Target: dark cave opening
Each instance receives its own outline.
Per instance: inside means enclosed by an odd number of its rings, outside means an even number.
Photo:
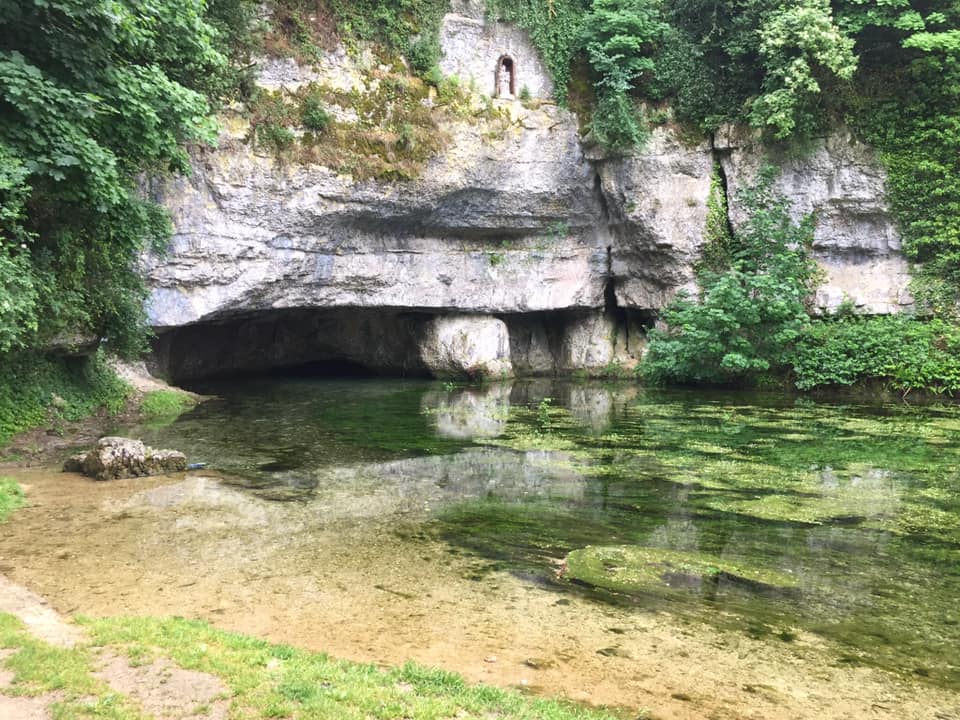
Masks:
[[[213,320],[158,332],[153,345],[152,362],[155,373],[175,383],[206,379],[224,379],[255,375],[284,375],[341,377],[404,376],[426,376],[417,347],[418,332],[429,315],[383,310],[341,308],[270,310],[259,313]]]
[[[176,328],[158,329],[149,369],[170,382],[182,385],[208,380],[224,380],[267,375],[278,376],[356,378],[385,377],[433,378],[424,353],[429,343],[427,330],[437,314],[389,308],[299,308],[271,310],[221,318]],[[509,340],[509,355],[515,374],[523,376],[553,376],[579,371],[582,360],[588,362],[583,343],[611,341],[628,351],[641,348],[646,329],[652,326],[654,318],[648,314],[617,306],[611,282],[606,291],[606,309],[574,309],[510,314],[493,316],[506,323]],[[588,338],[583,334],[593,316],[613,319],[616,336]]]

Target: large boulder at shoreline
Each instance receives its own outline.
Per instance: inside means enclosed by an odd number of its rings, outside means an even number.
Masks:
[[[65,462],[64,471],[82,473],[97,480],[106,480],[159,475],[183,471],[187,469],[186,457],[183,453],[172,450],[156,450],[145,445],[141,441],[120,437],[103,437],[98,442],[96,448],[85,454],[74,455]]]
[[[460,379],[483,379],[511,377],[514,373],[510,357],[510,344],[507,326],[502,320],[491,316],[464,315],[460,316],[437,316],[427,324],[419,348],[422,362],[434,377]]]

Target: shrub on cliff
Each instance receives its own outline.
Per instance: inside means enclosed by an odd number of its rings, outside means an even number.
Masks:
[[[812,217],[797,224],[791,221],[785,200],[774,195],[771,190],[773,171],[768,167],[757,186],[744,193],[742,201],[750,217],[730,241],[729,266],[722,270],[702,268],[698,275],[700,294],[696,299],[682,294],[662,314],[666,329],[650,331],[648,353],[638,370],[644,378],[655,383],[748,384],[767,374],[783,372],[789,365],[794,347],[809,321],[804,302],[810,291],[816,268],[809,255],[813,232]]]
[[[654,46],[663,36],[669,27],[660,19],[659,4],[650,0],[593,0],[590,12],[585,16],[582,40],[590,63],[597,78],[594,87],[598,100],[591,122],[591,129],[596,139],[604,146],[616,150],[628,149],[641,143],[644,133],[629,94],[645,74],[652,74],[654,67],[652,56]]]

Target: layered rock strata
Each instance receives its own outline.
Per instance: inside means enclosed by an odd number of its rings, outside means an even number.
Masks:
[[[150,290],[148,315],[159,335],[156,364],[174,379],[322,361],[349,362],[382,373],[447,376],[549,374],[629,368],[642,354],[644,332],[679,289],[695,291],[693,267],[702,251],[711,180],[719,167],[730,198],[730,219],[735,228],[744,219],[737,192],[752,184],[765,157],[781,166],[778,186],[798,216],[812,212],[817,220],[814,252],[825,273],[815,303],[825,312],[848,300],[865,313],[890,313],[909,305],[908,268],[884,194],[884,172],[875,155],[842,130],[818,141],[803,158],[779,157],[750,134],[725,129],[712,139],[691,143],[669,128],[658,128],[643,151],[629,158],[605,158],[585,151],[576,117],[546,100],[551,88],[524,34],[485,26],[467,0],[444,23],[445,68],[495,68],[499,57],[509,55],[540,100],[489,99],[491,88],[477,87],[474,99],[486,119],[463,118],[446,123],[447,149],[428,162],[419,178],[410,181],[360,180],[329,167],[278,159],[242,141],[249,129],[237,118],[228,123],[219,150],[197,152],[193,176],[156,184],[153,195],[171,210],[176,229],[169,253],[144,259]],[[361,66],[372,61],[340,52],[307,69],[274,60],[262,66],[261,83],[276,90],[316,82],[361,93],[373,83]],[[482,33],[484,46],[463,42],[466,31]],[[454,342],[461,329],[476,341]],[[441,328],[460,328],[447,338]]]

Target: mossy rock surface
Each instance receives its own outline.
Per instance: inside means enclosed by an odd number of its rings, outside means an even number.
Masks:
[[[733,562],[698,553],[630,545],[626,546],[591,546],[571,552],[567,557],[564,577],[574,582],[612,591],[633,594],[653,591],[667,587],[694,589],[707,589],[727,585],[760,592],[789,593],[797,588],[797,579],[790,574]]]

